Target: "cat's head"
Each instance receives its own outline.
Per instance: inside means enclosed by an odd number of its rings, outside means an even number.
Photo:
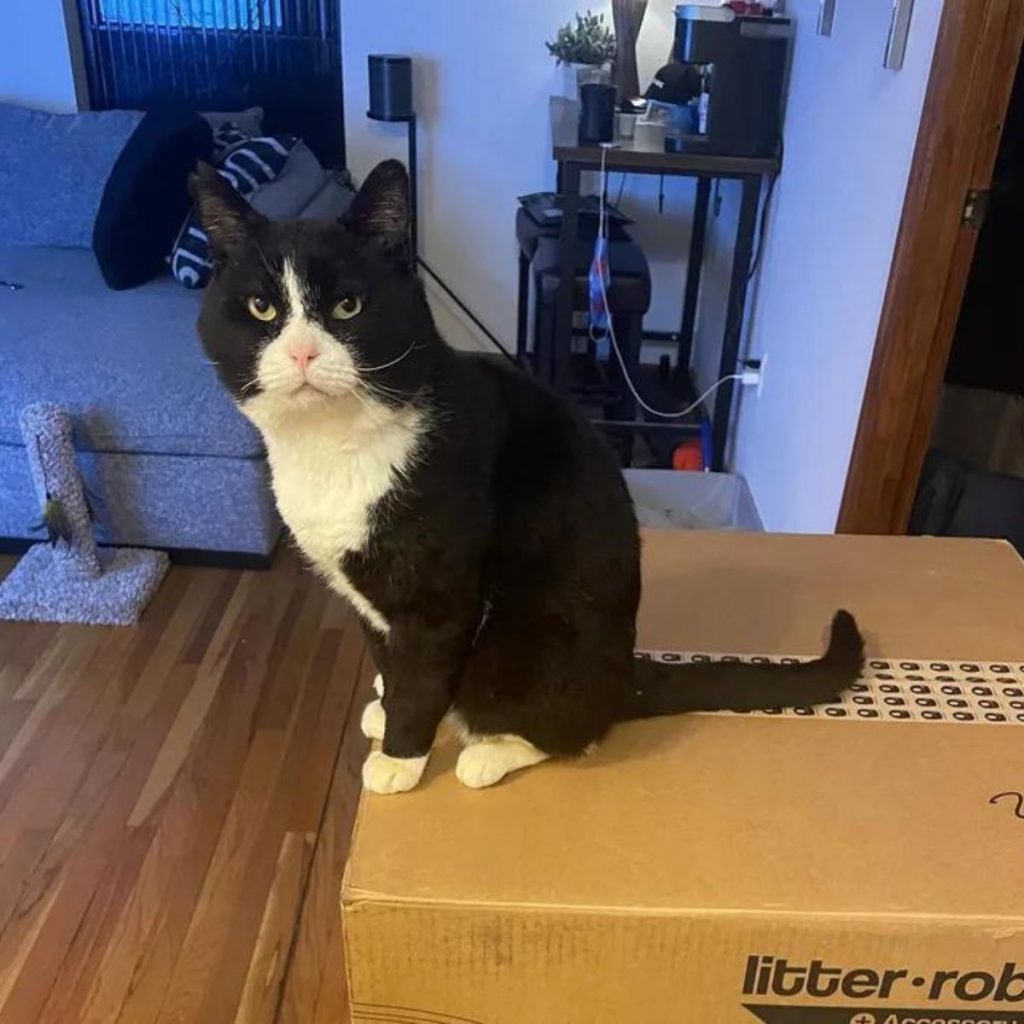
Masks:
[[[199,215],[209,239],[214,271],[198,322],[202,342],[221,379],[244,412],[257,422],[351,400],[374,401],[394,407],[408,401],[419,392],[438,342],[422,290],[409,262],[409,181],[403,165],[394,161],[380,164],[367,179],[341,221],[274,222],[260,215],[212,168],[203,164],[190,182]]]

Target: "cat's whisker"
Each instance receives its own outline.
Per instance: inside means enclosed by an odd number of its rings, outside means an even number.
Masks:
[[[350,393],[359,403],[363,408],[371,427],[375,429],[388,420],[388,416],[377,409],[367,399],[360,395],[358,389],[353,388]]]
[[[386,403],[389,399],[398,402],[405,402],[409,400],[409,395],[393,389],[385,389],[365,382],[362,386],[364,391],[370,398]]]
[[[387,362],[374,367],[359,367],[359,373],[371,373],[386,369],[395,366],[406,358],[415,350],[420,347],[413,341],[406,350],[398,357]]]
[[[407,393],[399,389],[384,384],[378,381],[371,382],[363,382],[363,386],[368,390],[384,394],[389,394],[398,397],[406,397]]]
[[[271,265],[258,241],[254,236],[253,240],[256,250],[265,268],[273,280],[278,275],[276,275]]]

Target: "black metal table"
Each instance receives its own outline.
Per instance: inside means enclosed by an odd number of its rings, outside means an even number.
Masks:
[[[733,255],[719,374],[721,378],[737,372],[746,299],[763,179],[780,171],[779,159],[718,156],[647,149],[629,141],[607,151],[605,165],[607,173],[629,173],[697,178],[697,188],[679,340],[678,366],[685,375],[690,361],[696,318],[711,187],[714,179],[736,179],[742,183],[742,199]],[[558,192],[563,196],[560,244],[560,280],[553,338],[548,343],[539,338],[538,366],[559,393],[568,392],[573,310],[574,242],[577,238],[581,175],[584,170],[600,170],[603,151],[598,147],[577,145],[575,124],[555,121],[553,125],[553,155],[558,167]],[[736,382],[728,381],[716,392],[712,420],[713,470],[723,470]],[[674,429],[683,435],[699,432],[699,425],[669,425],[669,421],[648,419],[640,409],[633,421],[602,421],[600,425],[610,430],[658,434]]]

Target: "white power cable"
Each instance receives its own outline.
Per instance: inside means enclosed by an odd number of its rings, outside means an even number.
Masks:
[[[727,382],[734,381],[741,381],[745,378],[741,372],[728,375],[715,382],[690,405],[681,411],[667,412],[656,409],[647,403],[639,393],[626,365],[617,341],[603,274],[599,273],[598,278],[602,298],[608,317],[607,335],[628,388],[638,405],[652,416],[668,419],[674,419],[686,417],[696,409],[712,394]],[[609,145],[602,144],[599,210],[599,238],[605,238],[607,247],[605,200],[606,178],[606,161]],[[596,341],[593,331],[591,324],[591,338]],[[610,252],[608,258],[610,268]]]

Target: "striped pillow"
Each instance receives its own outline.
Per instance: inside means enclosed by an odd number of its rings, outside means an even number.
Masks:
[[[215,132],[214,166],[241,196],[249,196],[279,176],[300,139],[294,136],[247,137],[230,121]],[[178,234],[168,260],[172,274],[180,283],[190,288],[204,288],[213,274],[207,237],[193,207]]]
[[[214,132],[213,160],[218,160],[226,154],[228,150],[252,137],[244,132],[236,122],[228,121],[219,126]]]

